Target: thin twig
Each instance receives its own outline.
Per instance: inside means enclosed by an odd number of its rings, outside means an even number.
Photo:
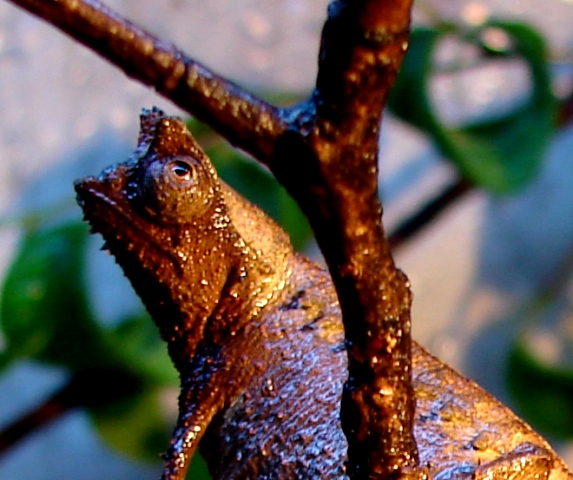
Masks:
[[[0,454],[4,453],[29,434],[46,425],[56,420],[74,408],[83,407],[100,407],[117,401],[138,391],[139,386],[135,378],[113,367],[107,368],[103,367],[81,370],[73,374],[66,384],[61,387],[44,402],[15,420],[0,431]]]
[[[62,401],[63,391],[61,390],[38,406],[15,420],[0,431],[0,454],[4,454],[8,450],[14,446],[29,434],[50,423],[58,418],[71,409],[73,407],[67,402]]]
[[[439,216],[443,214],[446,209],[468,193],[475,187],[467,181],[462,178],[457,178],[418,210],[411,216],[407,218],[401,223],[390,233],[389,238],[390,245],[393,249],[398,248],[412,239],[434,220]]]

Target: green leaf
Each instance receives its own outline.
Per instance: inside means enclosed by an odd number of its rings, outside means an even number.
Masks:
[[[116,367],[129,371],[143,379],[153,381],[163,385],[177,383],[176,374],[154,324],[146,313],[126,320],[113,329],[107,329],[96,321],[88,307],[84,281],[85,269],[85,249],[88,237],[88,230],[85,224],[75,222],[48,228],[30,229],[24,236],[19,251],[13,261],[4,284],[0,312],[3,332],[6,338],[7,346],[0,359],[5,364],[10,359],[25,357],[64,366],[74,371],[89,367]]]
[[[507,376],[508,385],[521,413],[535,429],[560,438],[573,438],[573,370],[546,364],[529,351],[525,342],[519,341],[514,344],[509,356]]]
[[[172,426],[166,416],[161,414],[163,408],[161,400],[165,392],[159,387],[148,384],[140,391],[134,391],[132,395],[123,398],[110,404],[89,409],[90,416],[97,431],[108,444],[131,458],[157,462],[161,453],[168,447]]]
[[[98,363],[102,357],[102,336],[87,307],[82,275],[84,250],[88,234],[86,225],[72,223],[54,227],[31,230],[24,237],[20,249],[10,268],[4,284],[0,313],[2,328],[7,344],[6,352],[13,358],[26,357],[68,367],[73,370]]]
[[[552,94],[545,45],[542,37],[531,28],[523,24],[500,22],[490,22],[468,33],[453,25],[445,25],[440,28],[417,28],[412,33],[410,50],[405,59],[389,102],[390,107],[398,117],[422,130],[430,136],[444,156],[453,162],[463,176],[471,182],[496,194],[510,193],[527,184],[538,171],[550,139],[555,130],[554,121],[557,104]],[[445,35],[453,35],[482,49],[485,55],[501,55],[505,57],[520,58],[527,64],[533,84],[531,95],[527,103],[500,118],[452,128],[442,125],[432,105],[428,86],[434,71],[433,59],[436,48]],[[496,29],[507,35],[510,45],[506,51],[495,51],[483,41],[484,35],[489,29]]]
[[[117,361],[117,365],[133,374],[143,381],[159,386],[174,386],[179,384],[178,375],[175,368],[168,355],[166,343],[160,337],[158,330],[150,316],[146,313],[124,321],[115,329],[107,333],[108,351],[113,351]]]
[[[209,480],[212,478],[208,470],[207,464],[199,453],[196,453],[193,458],[186,478],[190,480]]]
[[[25,357],[66,367],[73,372],[71,381],[59,394],[71,404],[86,408],[93,420],[97,430],[110,445],[127,455],[142,460],[159,460],[159,453],[167,448],[174,421],[162,413],[166,387],[178,386],[178,377],[156,328],[149,316],[144,314],[127,319],[110,329],[98,324],[89,309],[84,279],[86,246],[89,235],[86,224],[76,222],[47,227],[44,222],[35,222],[25,231],[18,251],[9,269],[3,288],[0,307],[1,323],[6,345],[0,355],[0,369],[14,360]],[[194,461],[193,478],[210,479],[199,457]]]
[[[416,126],[427,133],[437,133],[441,131],[441,127],[437,118],[433,111],[430,101],[428,85],[430,77],[433,72],[432,59],[437,44],[444,32],[430,28],[420,27],[414,29],[411,33],[409,50],[403,62],[397,79],[390,96],[388,103],[389,108],[401,119]]]
[[[287,232],[295,249],[301,251],[308,242],[312,237],[313,233],[307,219],[293,199],[282,186],[278,186],[276,193],[278,209],[277,217],[275,219]]]

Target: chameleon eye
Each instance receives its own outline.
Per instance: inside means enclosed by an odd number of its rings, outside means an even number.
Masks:
[[[184,156],[180,155],[161,158],[156,158],[143,165],[144,170],[140,172],[141,177],[134,179],[138,184],[138,194],[134,196],[134,200],[146,215],[162,223],[175,223],[179,224],[194,221],[210,207],[214,193],[213,187],[216,177],[212,178],[209,170],[204,168],[199,159],[192,156]]]
[[[178,184],[182,186],[186,186],[190,184],[195,182],[197,178],[197,172],[193,165],[186,161],[181,159],[176,159],[168,163],[166,170],[167,174],[171,180]]]

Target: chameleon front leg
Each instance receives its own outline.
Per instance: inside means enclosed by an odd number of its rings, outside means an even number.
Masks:
[[[184,480],[192,458],[203,435],[205,430],[220,407],[220,399],[213,394],[218,390],[211,384],[200,388],[182,389],[179,401],[179,413],[169,449],[162,455],[165,462],[161,480]]]
[[[200,423],[188,417],[188,420],[180,417],[173,435],[169,449],[162,455],[165,462],[161,480],[184,480],[192,458],[203,432],[204,426]],[[193,414],[192,418],[196,418]]]
[[[225,401],[225,394],[220,388],[226,374],[222,364],[219,349],[205,344],[200,344],[193,359],[189,362],[174,362],[179,372],[181,381],[181,388],[179,398],[179,412],[177,422],[172,437],[170,447],[163,456],[165,462],[161,480],[184,480],[192,458],[203,435],[216,413],[222,409]]]

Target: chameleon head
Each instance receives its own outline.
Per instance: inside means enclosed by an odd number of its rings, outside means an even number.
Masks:
[[[142,113],[140,135],[137,148],[128,162],[108,167],[97,177],[89,177],[75,182],[78,201],[93,230],[104,237],[105,245],[115,257],[155,320],[166,340],[173,341],[185,334],[201,335],[203,326],[219,299],[223,288],[233,267],[233,253],[238,236],[229,219],[220,184],[213,166],[180,119],[166,116],[158,109]]]

